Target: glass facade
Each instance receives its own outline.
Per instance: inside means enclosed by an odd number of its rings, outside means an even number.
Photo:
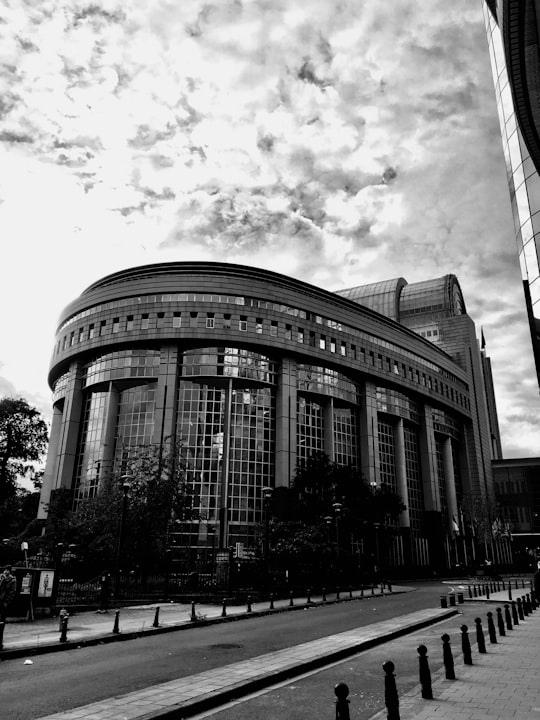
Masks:
[[[394,428],[392,424],[379,419],[378,424],[378,444],[379,454],[380,482],[382,486],[386,486],[394,492],[398,492],[396,472],[395,451]]]
[[[357,385],[350,380],[344,375],[330,368],[299,363],[297,366],[297,386],[299,391],[329,395],[354,403],[358,403],[358,394]]]
[[[154,420],[156,391],[155,384],[133,387],[119,391],[117,421],[115,441],[115,459],[114,468],[123,471],[123,467],[130,456],[130,448],[151,445],[154,428]]]
[[[313,453],[321,451],[324,447],[324,407],[319,403],[303,397],[299,397],[297,404],[297,464],[300,466],[304,465],[306,461]]]
[[[333,410],[334,436],[334,456],[333,461],[341,465],[351,465],[358,468],[360,457],[358,443],[358,414],[356,410],[352,408],[342,408],[334,406]]]
[[[160,361],[160,352],[156,350],[136,349],[126,349],[121,351],[104,354],[97,357],[87,364],[84,369],[83,382],[85,386],[111,380],[147,377],[157,377]]]
[[[407,505],[409,512],[411,530],[420,536],[423,531],[423,520],[424,502],[420,462],[418,432],[414,427],[409,427],[406,423],[404,426],[404,440],[405,458],[407,482],[408,498],[404,500]]]
[[[91,392],[85,397],[79,440],[75,478],[75,502],[85,498],[94,496],[97,491],[100,479],[101,463],[103,459],[103,440],[108,396],[108,392]]]
[[[530,156],[517,122],[505,57],[505,49],[500,28],[486,3],[483,3],[484,15],[503,146],[519,259],[526,297],[527,308],[533,330],[533,345],[538,376],[540,381],[540,352],[538,340],[540,333],[540,268],[538,247],[540,247],[540,176]],[[537,48],[531,48],[531,53],[538,52]]]

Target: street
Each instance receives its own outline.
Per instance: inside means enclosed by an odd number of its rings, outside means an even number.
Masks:
[[[8,661],[1,664],[0,706],[2,710],[2,720],[31,720],[52,713],[217,667],[332,634],[424,608],[438,607],[441,592],[446,592],[448,588],[437,582],[415,583],[416,591],[390,597],[371,597],[361,600],[204,627],[200,627],[156,636],[34,657],[32,665],[25,665],[23,659]],[[372,670],[380,679],[380,663],[377,655]],[[377,654],[385,651],[384,647],[369,652]]]

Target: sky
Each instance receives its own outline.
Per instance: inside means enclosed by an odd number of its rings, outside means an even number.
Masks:
[[[355,0],[186,0],[0,0],[0,226],[2,242],[0,297],[0,396],[23,396],[49,419],[52,411],[47,376],[58,317],[63,307],[99,277],[127,267],[164,261],[217,260],[263,267],[332,290],[402,276],[410,283],[454,273],[459,279],[469,314],[483,331],[492,361],[504,457],[538,456],[540,405],[517,256],[481,1]]]

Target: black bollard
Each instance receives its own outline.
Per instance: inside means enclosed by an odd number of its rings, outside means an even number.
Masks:
[[[457,595],[457,600],[458,604],[464,604],[464,593],[462,592],[458,592]]]
[[[473,585],[473,597],[477,598],[477,589],[476,585]]]
[[[530,595],[531,601],[531,606],[533,610],[536,610],[538,607],[538,603],[534,591],[531,591]]]
[[[117,634],[120,632],[119,625],[119,618],[120,612],[118,609],[115,613],[115,616],[112,633]]]
[[[486,599],[490,600],[490,589],[489,585],[490,584],[486,585]]]
[[[327,598],[326,597],[326,590],[323,586],[322,591],[322,602],[326,602]]]
[[[273,594],[270,594],[270,604],[269,609],[273,610],[274,608],[274,598]],[[323,592],[323,601],[326,599],[324,595],[324,589]]]
[[[155,613],[153,624],[152,626],[156,628],[159,627],[159,616],[160,608],[156,606]]]
[[[472,589],[470,585],[469,584],[468,589],[469,599],[472,599],[473,595],[472,593]]]
[[[522,597],[522,606],[525,617],[529,615],[529,610],[527,601],[527,597],[526,595]]]
[[[311,588],[308,588],[306,592],[306,596],[307,596],[306,602],[308,605],[312,604],[311,595]]]
[[[511,602],[511,608],[513,625],[518,625],[519,621],[517,609],[517,604],[515,600]]]
[[[492,611],[487,613],[488,621],[488,631],[490,643],[497,644],[497,639],[495,625],[493,619],[493,615]]]
[[[454,593],[453,592],[448,594],[449,601],[449,605],[453,607],[454,606],[456,606],[456,598]]]
[[[446,679],[456,680],[454,666],[454,662],[451,648],[450,643],[450,636],[446,633],[441,636],[443,644],[443,660],[445,668],[445,675]]]
[[[520,596],[518,599],[517,597],[517,603],[518,615],[520,620],[524,620],[524,613],[523,609],[522,600]]]
[[[192,601],[191,604],[191,611],[190,620],[192,621],[196,621],[197,619],[197,617],[195,607],[195,601]]]
[[[512,599],[512,590],[510,582],[509,581],[508,590],[508,600],[511,601]]]
[[[294,604],[293,592],[291,591],[290,593],[289,606],[293,606]]]
[[[361,589],[361,598],[364,598],[364,588],[362,584]]]
[[[349,598],[351,599],[353,598],[353,594],[352,589],[349,585]]]
[[[506,629],[508,630],[512,630],[513,628],[512,620],[510,611],[510,607],[508,603],[507,602],[504,606],[504,612],[506,625]]]
[[[388,661],[383,664],[382,668],[385,673],[385,703],[387,710],[387,720],[400,720],[399,707],[399,701],[395,678],[394,672],[395,666],[393,662]]]
[[[70,616],[66,615],[62,617],[61,626],[61,632],[59,640],[61,643],[67,642],[67,638],[68,622],[69,617]]]
[[[498,628],[499,634],[500,636],[504,636],[506,635],[504,622],[501,608],[496,608],[497,618]]]
[[[528,614],[531,614],[532,612],[532,607],[531,603],[530,594],[528,593],[527,592],[525,596],[526,598],[526,604],[528,612]]]
[[[506,590],[505,589],[505,582],[503,579],[502,584],[502,591]]]
[[[387,586],[388,591],[391,595],[392,591],[392,585],[390,581],[388,581]]]
[[[349,688],[345,683],[341,682],[335,686],[334,691],[337,698],[335,702],[336,714],[335,713],[336,720],[350,720],[349,705],[348,694],[349,696]]]
[[[374,585],[372,583],[371,590],[371,595],[373,596],[375,593]]]
[[[521,587],[524,588],[525,588],[525,583],[523,578],[521,582]]]
[[[421,694],[423,699],[433,699],[432,685],[427,653],[427,649],[425,645],[420,645],[417,649],[419,656],[419,677],[421,685]]]
[[[1,621],[3,622],[0,622],[0,650],[4,649],[3,648],[3,639],[5,627],[5,622]]]
[[[477,647],[479,653],[484,654],[487,652],[486,647],[484,633],[483,631],[481,618],[475,618],[476,629]]]
[[[447,596],[445,595],[441,595],[440,598],[440,604],[443,609],[448,607]]]
[[[462,625],[460,629],[462,633],[462,644],[463,660],[464,664],[471,665],[473,664],[471,652],[471,647],[469,638],[468,633],[468,629],[467,625]]]
[[[518,579],[515,579],[515,589],[518,589]]]
[[[227,599],[225,598],[223,598],[222,607],[221,617],[226,617],[227,615]]]
[[[252,611],[252,600],[250,595],[248,595],[247,598],[247,610],[246,608],[247,613],[251,613]]]
[[[384,593],[384,581],[382,581],[380,585],[380,594],[383,595]]]
[[[336,601],[340,602],[340,591],[338,587],[336,590]]]

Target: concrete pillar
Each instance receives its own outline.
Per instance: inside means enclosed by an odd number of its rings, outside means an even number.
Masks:
[[[333,406],[333,398],[328,398],[325,403],[323,400],[324,406],[323,410],[324,416],[323,420],[324,426],[324,452],[327,454],[331,461],[335,461],[334,454],[335,445],[334,442],[334,429]]]
[[[53,489],[64,488],[71,489],[73,485],[73,480],[83,401],[82,378],[82,369],[76,361],[70,367],[59,439],[58,446],[58,460],[56,478]]]
[[[378,482],[379,478],[378,431],[377,420],[376,385],[370,381],[366,380],[363,387],[360,392],[361,398],[361,402],[359,422],[360,438],[360,456],[361,471],[366,482],[370,484]]]
[[[400,418],[394,428],[395,465],[396,469],[397,491],[398,494],[407,508],[400,516],[400,527],[410,527],[410,517],[408,495],[405,451],[404,430],[404,420]]]
[[[424,503],[426,511],[441,511],[441,506],[439,492],[436,447],[431,408],[428,404],[423,406],[422,419],[419,441],[421,467],[423,483]]]
[[[231,416],[232,404],[232,379],[229,379],[226,390],[223,432],[223,452],[220,481],[219,508],[219,546],[221,549],[229,547],[229,475],[230,441]]]
[[[458,526],[458,509],[456,493],[453,457],[452,445],[450,437],[445,437],[443,444],[443,457],[445,476],[445,484],[447,504],[448,514],[448,526],[452,533],[455,527],[454,523]]]
[[[296,443],[297,403],[297,384],[296,363],[293,359],[286,358],[281,361],[278,373],[278,383],[276,395],[276,415],[275,464],[275,487],[288,487],[295,471],[297,458]]]
[[[57,404],[53,408],[53,413],[48,450],[40,497],[37,519],[46,519],[48,512],[48,505],[50,501],[51,492],[55,486],[57,469],[58,449],[60,441],[63,413],[61,408]]]
[[[175,437],[177,398],[178,350],[176,346],[163,346],[161,350],[159,372],[157,386],[154,421],[153,444],[164,449],[172,443]]]

